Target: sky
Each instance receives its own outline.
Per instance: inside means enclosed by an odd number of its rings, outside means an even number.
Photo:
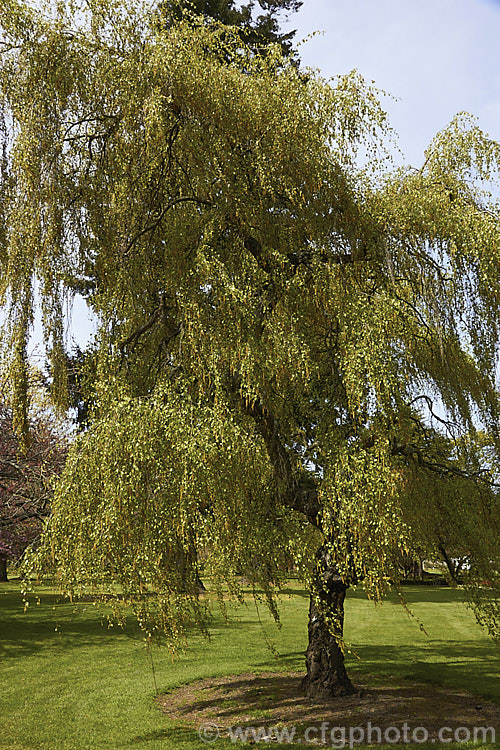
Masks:
[[[383,105],[388,112],[391,124],[399,135],[399,146],[409,164],[418,167],[423,163],[425,149],[435,134],[449,123],[457,112],[467,111],[475,115],[481,128],[494,139],[500,140],[500,0],[304,0],[301,10],[291,16],[285,28],[297,28],[296,42],[315,32],[319,32],[299,48],[303,65],[318,68],[325,77],[346,73],[356,68],[364,78],[395,98],[384,98]],[[72,335],[68,339],[84,347],[94,329],[84,302],[76,299],[72,315]],[[39,352],[40,331],[38,323],[32,339]]]
[[[304,0],[301,11],[291,15],[286,28],[297,28],[296,41],[316,31],[322,31],[299,48],[303,65],[318,68],[325,77],[346,73],[356,68],[364,78],[397,99],[384,98],[383,104],[390,116],[390,122],[400,136],[399,145],[408,162],[416,167],[422,164],[424,150],[438,131],[445,127],[457,112],[466,111],[477,116],[479,125],[495,140],[500,140],[500,0]]]

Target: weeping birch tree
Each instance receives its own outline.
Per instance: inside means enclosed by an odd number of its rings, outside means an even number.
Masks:
[[[500,150],[467,115],[459,115],[430,145],[420,168],[394,168],[388,156],[391,132],[377,94],[356,72],[329,82],[284,57],[278,44],[254,54],[235,29],[199,18],[165,27],[136,3],[99,1],[48,5],[42,13],[17,0],[4,0],[0,10],[2,34],[0,80],[3,155],[0,188],[1,297],[8,315],[3,331],[4,359],[13,385],[16,429],[27,438],[27,344],[38,290],[53,381],[53,402],[64,410],[68,394],[64,339],[66,302],[81,293],[100,323],[92,354],[92,412],[89,428],[75,440],[56,490],[44,543],[28,564],[28,571],[56,572],[63,590],[72,595],[107,592],[119,581],[125,605],[131,606],[148,637],[163,636],[173,648],[189,624],[209,627],[209,613],[198,593],[199,563],[218,596],[242,597],[238,576],[248,577],[278,619],[277,595],[291,560],[303,574],[311,592],[305,691],[316,698],[354,691],[343,664],[344,597],[349,586],[360,585],[377,600],[398,580],[397,554],[417,549],[435,559],[458,548],[471,563],[463,581],[479,620],[498,635],[498,395],[494,386],[498,338],[500,234],[494,188]]]

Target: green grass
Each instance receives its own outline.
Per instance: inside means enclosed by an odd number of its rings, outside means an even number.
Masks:
[[[24,614],[16,581],[0,585],[0,750],[107,750],[125,748],[132,750],[191,750],[207,747],[193,730],[179,728],[154,708],[155,687],[150,659],[139,633],[132,623],[126,630],[108,629],[102,611],[90,604],[73,605],[61,600],[49,589],[42,589],[40,606],[33,603]],[[408,587],[405,594],[416,617],[411,619],[392,599],[376,609],[360,592],[351,592],[346,609],[346,635],[358,657],[348,656],[348,668],[355,682],[369,674],[402,680],[410,678],[463,688],[500,702],[499,652],[463,606],[461,592],[445,588]],[[153,650],[156,684],[160,693],[199,678],[259,670],[303,670],[308,600],[305,592],[294,586],[282,601],[282,629],[278,632],[262,610],[263,628],[276,647],[277,657],[270,652],[262,637],[262,628],[253,605],[239,608],[228,626],[216,612],[210,642],[194,634],[186,652],[173,662],[166,650]],[[235,746],[228,741],[221,740],[210,746],[222,750]],[[419,629],[419,619],[425,624],[428,636]]]
[[[356,673],[372,672],[382,676],[388,675],[466,689],[474,693],[500,702],[500,650],[477,624],[471,611],[465,607],[465,600],[462,591],[443,587],[415,586],[405,588],[404,593],[410,609],[415,616],[409,617],[395,596],[373,611],[373,605],[367,602],[362,592],[352,592],[348,606],[353,610],[346,619],[346,634],[353,644],[361,660],[350,669]],[[424,633],[420,628],[420,623],[425,629]]]

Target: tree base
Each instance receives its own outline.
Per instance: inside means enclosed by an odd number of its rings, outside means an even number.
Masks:
[[[307,673],[302,682],[302,688],[306,696],[311,699],[324,700],[356,694],[357,690],[347,675],[344,664],[344,654],[342,648],[345,593],[348,587],[331,564],[327,551],[324,547],[318,554],[318,560],[309,609],[308,636],[308,646],[306,654]]]
[[[353,695],[361,693],[352,683],[346,674],[345,679],[327,679],[325,683],[321,678],[315,681],[311,680],[308,674],[301,681],[301,689],[307,698],[320,701],[329,700],[333,698],[343,697]]]

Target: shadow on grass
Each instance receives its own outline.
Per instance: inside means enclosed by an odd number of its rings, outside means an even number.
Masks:
[[[280,590],[280,595],[285,596],[290,596],[294,597],[296,596],[307,599],[309,600],[310,596],[310,592],[304,588],[297,589],[288,587],[284,587],[284,588]]]
[[[495,647],[491,644],[479,644],[475,641],[449,642],[429,640],[425,650],[420,647],[386,645],[378,646],[353,645],[353,650],[360,659],[348,658],[347,663],[348,668],[353,674],[374,673],[381,677],[392,677],[398,679],[408,679],[466,689],[471,692],[500,702],[500,650],[495,660]]]
[[[454,604],[466,602],[467,598],[463,590],[451,587],[439,586],[413,586],[409,585],[402,587],[402,594],[406,602],[410,604],[419,602],[431,604]],[[367,601],[368,597],[363,589],[360,588],[356,589],[349,589],[347,593],[347,600],[351,599]],[[396,604],[400,607],[400,600],[397,592],[394,588],[384,600],[384,604]]]
[[[140,631],[132,622],[124,629],[108,629],[106,616],[95,614],[93,619],[83,619],[76,610],[72,620],[67,613],[54,611],[52,617],[47,617],[47,610],[45,606],[38,619],[29,614],[4,621],[5,612],[1,611],[0,622],[0,658],[26,656],[38,653],[45,649],[54,650],[99,645],[107,645],[115,641],[117,634],[130,639],[137,639],[142,637]]]
[[[451,690],[435,690],[415,682],[400,685],[396,683],[368,684],[362,694],[325,699],[313,699],[303,696],[302,675],[284,673],[280,674],[244,674],[218,679],[203,679],[158,697],[158,705],[170,721],[180,722],[181,729],[207,727],[211,733],[205,739],[214,738],[215,728],[219,728],[220,736],[234,738],[239,727],[244,732],[246,740],[256,740],[254,729],[278,726],[293,729],[292,741],[304,738],[306,728],[313,729],[317,740],[321,726],[329,732],[333,747],[345,747],[348,743],[336,744],[332,741],[339,738],[338,729],[367,727],[368,722],[384,731],[389,727],[413,726],[426,727],[427,737],[432,737],[435,744],[444,721],[451,727],[467,726],[479,721],[493,729],[489,736],[494,736],[494,728],[500,721],[500,709],[490,704],[480,705],[482,699]]]
[[[450,586],[434,585],[409,585],[402,586],[401,591],[405,600],[409,603],[423,602],[430,603],[447,603],[454,604],[467,601],[464,590]],[[309,600],[310,596],[309,590],[305,588],[295,588],[286,586],[279,590],[279,595],[285,598],[289,596],[303,598]],[[347,598],[356,600],[369,601],[366,593],[361,587],[354,589],[352,588],[348,589]],[[392,604],[396,604],[400,605],[400,599],[397,591],[394,587],[383,601]],[[255,589],[255,594],[260,595],[265,595],[264,591],[260,589]],[[246,595],[251,597],[252,589],[246,589]]]
[[[0,586],[0,658],[27,656],[47,650],[61,650],[91,646],[103,646],[115,644],[117,637],[135,641],[143,641],[144,635],[140,629],[133,614],[126,618],[124,627],[117,626],[109,627],[108,615],[111,611],[108,604],[95,604],[91,601],[76,601],[72,603],[60,594],[53,592],[37,592],[29,597],[29,605],[25,612],[23,600],[16,583],[10,582],[4,586]],[[255,619],[230,610],[228,620],[214,607],[210,630],[213,638],[226,637],[228,629],[244,631],[247,626],[256,626]],[[199,638],[206,642],[200,630],[194,625],[186,627],[186,635],[194,645]],[[250,602],[249,613],[252,606]]]
[[[14,584],[9,584],[9,588],[0,587],[0,658],[26,656],[46,650],[58,650],[98,645],[103,646],[116,642],[117,636],[132,640],[143,640],[143,635],[133,615],[126,619],[126,627],[109,627],[107,615],[110,610],[105,606],[94,606],[90,603],[80,601],[73,604],[59,594],[40,592],[29,597],[29,605],[26,610],[19,590],[14,588]]]
[[[466,642],[448,642],[429,640],[426,650],[420,647],[386,645],[380,646],[352,645],[352,650],[356,656],[347,656],[346,661],[347,670],[354,682],[366,676],[377,679],[414,680],[418,682],[462,688],[500,703],[500,648],[496,661],[494,652],[495,648],[492,644],[478,644],[474,641]],[[293,671],[305,671],[305,657],[303,651],[280,653],[277,668]],[[265,669],[267,665],[261,662],[255,667]]]
[[[405,585],[402,589],[402,593],[405,600],[409,604],[418,602],[433,603],[447,603],[454,604],[468,601],[463,590],[447,586],[431,586]],[[308,600],[310,597],[310,592],[304,588],[296,589],[287,586],[280,590],[280,595],[285,596],[300,597]],[[369,601],[366,592],[361,588],[354,589],[350,588],[347,593],[347,599],[351,599],[363,601]],[[397,592],[394,588],[384,600],[384,603],[400,605],[400,600]]]

